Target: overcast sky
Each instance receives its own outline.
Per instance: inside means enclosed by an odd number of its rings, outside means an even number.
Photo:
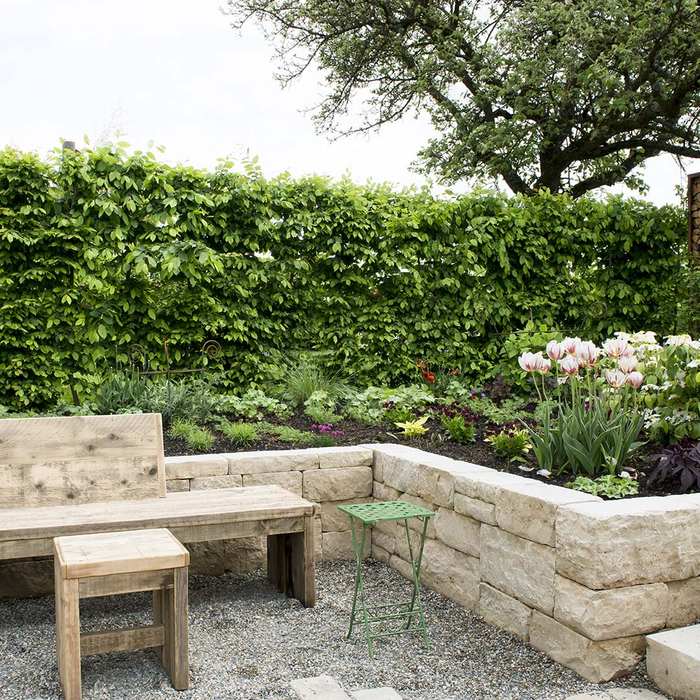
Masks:
[[[167,147],[162,159],[213,168],[217,158],[245,153],[258,156],[265,175],[271,177],[288,170],[294,177],[317,172],[339,178],[347,171],[355,181],[390,181],[400,185],[425,183],[425,178],[408,170],[419,148],[431,137],[432,129],[426,118],[408,119],[370,136],[357,136],[330,143],[325,135],[316,135],[309,115],[302,112],[320,100],[319,75],[311,75],[283,90],[273,77],[272,50],[252,24],[240,37],[220,10],[224,0],[0,0],[0,59],[2,98],[0,113],[0,143],[43,154],[59,143],[59,138],[81,142],[86,133],[93,143],[106,131],[121,128],[134,148],[145,148],[150,139]],[[650,186],[648,198],[658,204],[679,201],[673,186],[686,183],[684,175],[669,155],[648,161],[644,177]],[[688,172],[700,171],[700,163],[687,163]]]

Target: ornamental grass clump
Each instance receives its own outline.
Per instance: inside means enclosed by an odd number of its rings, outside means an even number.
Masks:
[[[536,428],[528,426],[533,448],[541,469],[558,473],[581,474],[594,478],[603,473],[619,474],[625,461],[644,443],[636,441],[644,424],[639,404],[638,390],[645,378],[637,369],[638,364],[634,348],[623,338],[608,339],[600,348],[591,341],[583,341],[579,338],[565,338],[562,342],[552,341],[546,347],[547,358],[541,353],[524,353],[518,358],[521,368],[532,375],[540,399],[545,405],[542,424]],[[559,391],[556,398],[551,398],[545,377],[553,368],[558,386],[568,386],[569,391]]]

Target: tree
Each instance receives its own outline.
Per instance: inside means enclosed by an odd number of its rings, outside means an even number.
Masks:
[[[285,84],[315,65],[325,74],[327,91],[313,114],[319,131],[342,134],[373,130],[413,112],[427,111],[439,133],[419,153],[421,171],[436,173],[446,184],[475,176],[493,178],[501,176],[513,192],[529,194],[544,188],[576,197],[599,187],[621,182],[641,190],[644,186],[634,169],[660,153],[700,158],[700,0],[228,0],[227,11],[237,29],[256,19],[275,46],[280,66],[278,77]],[[350,108],[358,101],[363,104],[360,124],[346,125]]]

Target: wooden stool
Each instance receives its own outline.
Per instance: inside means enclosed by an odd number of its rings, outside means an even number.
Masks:
[[[166,528],[62,537],[54,538],[54,560],[58,667],[65,700],[81,700],[81,655],[154,647],[157,654],[175,689],[182,690],[189,688],[188,627],[188,576],[189,552]],[[154,625],[80,634],[79,599],[84,598],[153,590]]]

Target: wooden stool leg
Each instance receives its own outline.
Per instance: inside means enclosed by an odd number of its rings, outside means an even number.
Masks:
[[[289,535],[285,534],[271,535],[267,537],[267,557],[268,579],[280,592],[291,596],[291,590],[289,578],[290,573],[287,566],[288,557],[286,551],[289,546]]]
[[[162,649],[161,660],[174,688],[178,690],[189,689],[188,615],[188,567],[182,567],[174,570],[174,584],[172,589],[166,589],[159,591],[162,602],[160,608],[165,631],[165,643]],[[154,604],[154,618],[156,615],[156,608]]]
[[[165,601],[164,598],[165,590],[161,589],[155,589],[153,592],[153,617],[154,625],[162,625],[164,620],[163,610]],[[165,666],[164,659],[164,646],[158,646],[153,648],[162,665]]]
[[[79,581],[75,579],[63,579],[59,564],[55,564],[56,643],[59,674],[63,693],[65,700],[81,700],[81,661],[80,638],[79,598]]]

